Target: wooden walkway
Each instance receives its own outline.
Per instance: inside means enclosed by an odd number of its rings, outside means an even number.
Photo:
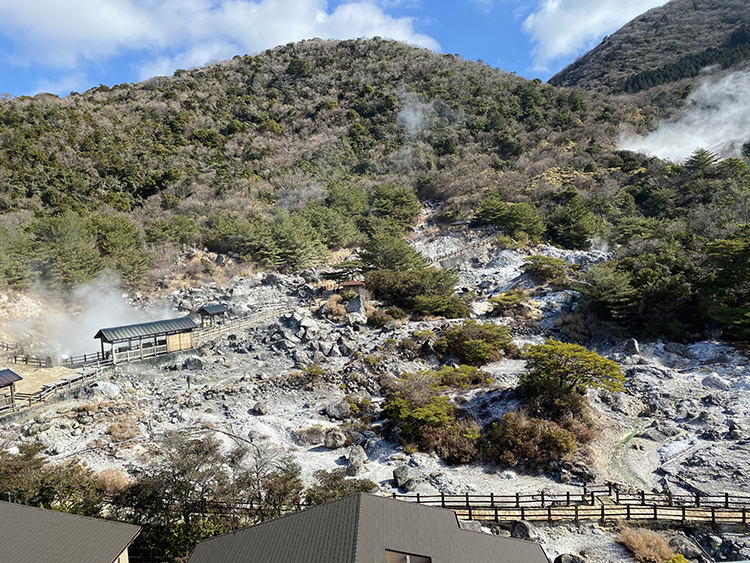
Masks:
[[[618,521],[639,521],[658,522],[671,525],[701,524],[715,526],[721,524],[731,524],[747,526],[750,515],[750,496],[726,493],[719,495],[679,495],[646,493],[642,491],[632,494],[621,494],[617,485],[610,484],[596,488],[585,489],[580,493],[551,494],[479,495],[401,495],[394,493],[392,498],[432,506],[438,506],[453,510],[460,519],[504,523],[520,520],[549,523],[595,521],[602,523]]]

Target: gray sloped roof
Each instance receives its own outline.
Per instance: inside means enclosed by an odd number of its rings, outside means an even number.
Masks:
[[[139,526],[63,513],[61,512],[0,501],[0,528],[2,535],[0,542],[0,561],[18,563],[58,563],[62,562],[89,563],[113,563],[135,538],[141,530]]]
[[[225,313],[229,311],[228,306],[221,304],[214,304],[212,305],[205,305],[198,309],[197,313],[204,313],[208,315],[215,315]]]
[[[150,337],[161,334],[182,332],[195,329],[198,327],[189,316],[180,318],[163,320],[124,326],[100,329],[93,338],[100,338],[109,343],[138,338]]]
[[[468,531],[459,528],[457,519],[453,511],[423,506],[362,493],[324,505],[201,542],[189,558],[188,563],[328,563],[383,563],[386,550],[430,557],[434,563],[549,563],[539,544]]]
[[[22,378],[10,369],[4,369],[0,371],[0,388],[8,386],[15,382],[22,380]]]

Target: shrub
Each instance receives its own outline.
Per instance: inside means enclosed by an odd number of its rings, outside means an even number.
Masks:
[[[368,321],[368,325],[374,328],[380,328],[386,325],[387,323],[395,320],[394,318],[384,311],[379,309],[377,309],[369,313],[367,317]]]
[[[521,289],[508,290],[510,291],[503,292],[496,296],[489,299],[489,302],[494,306],[490,314],[493,315],[503,315],[517,306],[526,299],[526,292]]]
[[[550,257],[539,255],[524,258],[523,271],[537,281],[543,283],[551,283],[555,285],[565,285],[568,281],[568,266],[566,262],[559,258]]]
[[[663,563],[675,556],[675,551],[670,547],[667,539],[661,535],[653,531],[644,529],[637,529],[626,526],[624,526],[616,538],[616,541],[626,547],[637,561],[641,563]]]
[[[110,435],[114,441],[125,441],[136,437],[139,433],[138,425],[134,420],[124,419],[110,425],[106,431],[106,434]]]
[[[425,296],[417,296],[413,298],[411,310],[415,313],[427,316],[439,316],[451,319],[467,317],[471,314],[471,310],[462,299],[455,295],[446,296],[442,295],[429,297]]]
[[[576,449],[576,440],[572,433],[562,428],[552,421],[530,418],[522,414],[512,413],[506,413],[501,420],[490,425],[487,440],[487,453],[490,459],[498,463],[509,465],[514,465],[519,461],[531,461],[542,464],[548,464],[553,461],[558,461],[570,454]]]
[[[458,367],[442,366],[435,374],[439,385],[449,387],[457,387],[461,388],[488,384],[492,380],[489,374],[475,367],[466,365],[459,365]]]
[[[322,504],[361,492],[372,492],[378,489],[377,484],[368,479],[355,479],[346,477],[344,468],[337,468],[331,471],[319,470],[315,471],[314,476],[317,482],[305,491],[305,497],[307,502],[313,505]]]
[[[444,331],[440,338],[435,345],[435,351],[443,357],[453,355],[459,358],[462,363],[473,365],[481,365],[491,361],[497,361],[505,354],[512,354],[514,350],[511,337],[507,327],[496,325],[492,323],[478,323],[474,321],[468,321],[460,326],[454,326]]]
[[[478,453],[481,442],[480,427],[471,419],[458,420],[448,397],[439,395],[437,374],[431,370],[415,374],[408,374],[399,380],[394,389],[387,397],[382,414],[389,419],[405,447],[413,450],[434,451],[448,463],[465,463],[474,459]]]

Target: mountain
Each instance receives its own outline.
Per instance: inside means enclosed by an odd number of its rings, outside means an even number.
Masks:
[[[604,39],[600,45],[584,55],[550,79],[550,84],[561,86],[574,86],[614,93],[623,91],[631,93],[683,79],[698,76],[705,67],[736,68],[750,64],[750,4],[745,0],[673,0],[662,6],[651,10],[633,20],[615,33]]]

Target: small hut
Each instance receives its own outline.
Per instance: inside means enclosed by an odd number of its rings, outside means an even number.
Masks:
[[[366,289],[365,282],[361,281],[352,280],[343,283],[341,287],[341,291],[352,291],[358,295],[363,295]]]
[[[0,371],[0,411],[9,408],[15,411],[15,383],[22,380],[22,378],[10,369],[4,369]]]
[[[104,357],[110,354],[114,363],[149,357],[193,348],[193,330],[198,328],[193,320],[189,316],[180,318],[124,326],[100,329],[94,337],[101,340],[101,350]],[[109,353],[105,354],[105,343],[110,345]]]
[[[229,311],[225,304],[214,304],[212,305],[205,305],[196,311],[200,315],[202,328],[207,326],[211,327],[223,324],[225,321]]]

